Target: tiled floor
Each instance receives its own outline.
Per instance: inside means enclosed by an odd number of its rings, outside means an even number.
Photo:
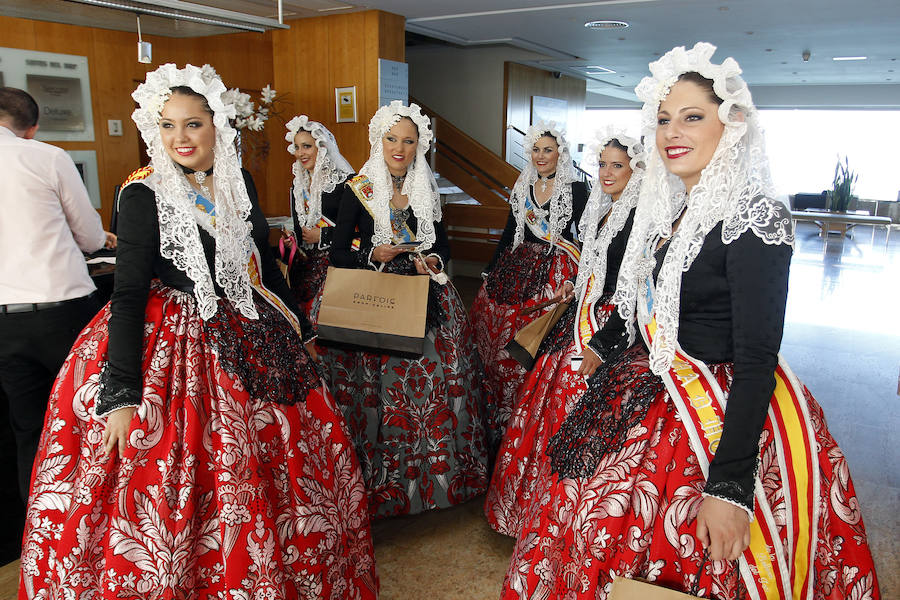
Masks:
[[[786,328],[781,352],[824,408],[829,427],[847,455],[870,538],[884,599],[900,598],[900,447],[894,432],[900,430],[900,317],[900,234],[886,247],[884,234],[860,226],[851,239],[820,239],[813,225],[800,224],[792,266]],[[490,530],[482,514],[481,497],[457,508],[375,523],[374,536],[383,600],[495,600],[499,593],[513,541]],[[455,283],[469,305],[480,281],[462,278]],[[13,590],[0,589],[0,600],[14,597]]]
[[[900,235],[895,234],[887,247],[884,233],[860,226],[849,239],[820,239],[813,224],[800,224],[792,266],[786,325],[782,351],[788,362],[824,408],[829,427],[848,458],[866,524],[884,599],[900,598],[900,444],[893,432],[900,430],[900,398],[898,394],[900,358]],[[455,509],[377,523],[373,532],[384,600],[497,600],[513,542],[489,529],[481,512],[482,498]],[[480,281],[462,278],[455,283],[469,305]]]

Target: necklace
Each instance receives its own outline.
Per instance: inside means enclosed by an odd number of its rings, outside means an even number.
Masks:
[[[397,191],[402,193],[402,188],[404,183],[407,176],[407,172],[402,175],[395,175],[391,174],[391,178],[394,186]]]
[[[541,193],[546,193],[548,184],[551,180],[555,178],[556,174],[555,172],[546,177],[544,177],[539,175],[539,179],[541,184]]]
[[[208,175],[212,175],[212,168],[208,171],[194,171],[194,177],[196,182],[200,188],[201,192],[205,197],[211,201],[213,200],[210,190],[204,183]]]

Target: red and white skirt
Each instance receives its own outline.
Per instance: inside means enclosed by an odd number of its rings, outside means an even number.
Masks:
[[[518,390],[528,373],[504,348],[519,330],[550,308],[523,316],[522,310],[550,298],[566,280],[574,282],[578,263],[564,252],[554,247],[548,254],[549,244],[525,241],[515,248],[509,248],[501,254],[495,266],[479,290],[470,312],[477,348],[484,368],[487,399],[486,415],[491,444],[495,449],[499,444],[516,402]]]
[[[290,405],[252,396],[248,388],[265,396],[287,380],[279,370],[293,361],[252,356],[262,341],[284,340],[273,352],[295,352],[299,340],[287,322],[256,295],[260,321],[248,321],[223,300],[219,305],[219,327],[236,328],[244,343],[228,348],[216,344],[224,338],[200,318],[193,296],[153,283],[146,310],[143,361],[143,399],[132,423],[124,456],[105,457],[101,440],[106,420],[94,416],[101,376],[107,358],[108,304],[82,332],[62,368],[52,392],[32,480],[21,561],[20,598],[190,599],[225,598],[317,599],[376,598],[377,583],[364,487],[355,453],[332,397],[320,384]],[[240,376],[234,374],[236,361],[242,365]]]
[[[637,344],[612,361],[599,393],[614,393],[616,398],[602,414],[628,418],[622,407],[637,394],[654,395],[641,419],[624,433],[620,446],[601,455],[592,476],[580,478],[561,478],[550,470],[549,457],[541,462],[531,504],[518,537],[502,593],[501,599],[607,599],[615,576],[644,579],[661,586],[688,592],[705,554],[696,536],[696,517],[706,482],[676,408],[659,378],[650,374],[646,348]],[[812,597],[824,599],[863,598],[878,600],[880,594],[858,502],[844,455],[827,429],[821,409],[804,386],[804,393],[815,435],[821,481],[818,503],[817,550],[810,566],[813,583]],[[789,532],[783,517],[786,506],[781,491],[781,461],[775,441],[765,435],[761,438],[759,471],[767,501],[777,521],[779,535],[787,548]],[[700,597],[727,600],[742,597],[733,562],[717,561],[699,575]],[[727,393],[733,376],[731,363],[708,365],[718,384]]]

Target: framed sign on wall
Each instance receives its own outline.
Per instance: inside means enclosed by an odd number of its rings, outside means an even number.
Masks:
[[[345,122],[357,122],[356,86],[335,88],[335,96],[336,122],[340,123]]]
[[[81,56],[22,50],[10,48],[0,48],[0,73],[3,85],[23,89],[33,96],[40,109],[39,128],[36,139],[44,141],[95,141],[91,100],[91,91],[87,58]]]

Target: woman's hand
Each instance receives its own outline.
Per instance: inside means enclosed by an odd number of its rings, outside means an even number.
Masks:
[[[586,378],[592,376],[599,366],[601,366],[603,362],[597,354],[589,347],[585,346],[582,356],[581,364],[576,374],[586,377]]]
[[[321,238],[321,229],[316,227],[302,227],[302,242],[309,244],[315,244],[319,242]]]
[[[290,249],[294,242],[294,237],[291,233],[284,229],[281,229],[281,241],[286,249]]]
[[[424,258],[424,263],[420,256],[417,256],[412,259],[419,275],[430,275],[441,271],[438,267],[439,262],[437,257],[430,256]]]
[[[104,248],[111,250],[117,248],[117,238],[116,234],[106,231],[105,232],[105,239]]]
[[[708,553],[711,560],[736,560],[749,545],[750,541],[749,519],[746,511],[723,500],[709,496],[702,498],[701,506],[697,518],[697,536]]]
[[[136,411],[136,407],[124,407],[113,411],[107,415],[106,425],[102,437],[102,441],[106,456],[112,456],[117,449],[120,457],[124,452],[128,443],[128,435],[130,428],[132,419]]]
[[[372,260],[384,263],[390,262],[392,260],[397,256],[406,250],[399,249],[390,244],[382,244],[374,248],[371,255]]]
[[[567,302],[571,300],[574,296],[574,285],[569,281],[565,281],[562,287],[556,290],[554,294],[553,299],[559,298],[561,302]]]
[[[305,347],[308,353],[314,362],[319,362],[319,357],[316,348],[315,340],[311,340],[305,343]]]

